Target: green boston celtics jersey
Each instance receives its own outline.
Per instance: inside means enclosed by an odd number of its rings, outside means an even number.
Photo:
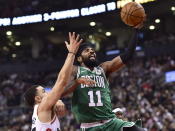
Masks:
[[[109,87],[109,84],[107,80],[104,72],[102,68],[100,67],[95,67],[93,71],[85,67],[79,67],[81,66],[78,67],[77,78],[83,77],[85,78],[89,78],[95,81],[97,83],[90,87],[87,85],[80,84],[75,90],[73,94],[72,103],[72,111],[78,122],[83,123],[87,123],[101,120],[105,120],[110,119],[115,117],[115,115],[112,111],[111,99]]]

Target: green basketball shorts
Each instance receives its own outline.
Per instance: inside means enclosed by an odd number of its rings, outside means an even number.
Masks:
[[[131,127],[135,125],[139,127],[143,126],[142,125],[141,120],[137,120],[136,122],[132,122],[124,121],[121,119],[115,118],[109,121],[110,122],[104,123],[105,124],[99,122],[99,124],[96,124],[92,125],[91,123],[91,127],[82,127],[81,125],[81,131],[123,131],[123,127]]]

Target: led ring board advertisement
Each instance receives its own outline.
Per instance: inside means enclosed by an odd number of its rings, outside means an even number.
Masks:
[[[106,12],[116,10],[118,7],[118,9],[124,6],[126,3],[135,1],[135,2],[143,4],[144,3],[146,3],[155,1],[157,0],[119,0],[116,2],[111,2],[109,3],[92,6],[79,9],[73,9],[61,11],[54,12],[41,14],[37,14],[25,16],[14,17],[10,18],[0,18],[0,26],[5,26],[18,25],[34,23],[42,22],[46,22],[50,20],[58,20],[63,19],[74,18],[78,17],[85,16],[93,15]]]

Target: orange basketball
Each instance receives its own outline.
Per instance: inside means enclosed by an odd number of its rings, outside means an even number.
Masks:
[[[135,26],[139,24],[144,21],[145,15],[146,17],[145,11],[142,5],[138,3],[134,2],[130,2],[125,5],[124,6],[121,10],[121,18],[124,23],[130,26]]]

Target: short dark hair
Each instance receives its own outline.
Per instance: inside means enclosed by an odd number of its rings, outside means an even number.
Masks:
[[[80,55],[81,57],[81,53],[84,52],[82,51],[89,47],[94,48],[95,48],[95,44],[94,46],[93,44],[89,42],[85,42],[85,43],[80,44],[80,46],[78,50],[76,55],[75,64],[80,65],[80,64],[77,59]]]
[[[86,43],[82,43],[79,48],[77,52],[76,57],[80,56],[84,49],[89,48],[87,47],[95,48],[95,44],[94,46],[93,44],[89,42],[84,42]]]
[[[24,100],[25,102],[28,106],[33,107],[35,103],[35,97],[37,93],[37,87],[41,86],[39,85],[34,85],[28,89],[27,90],[24,94]]]

